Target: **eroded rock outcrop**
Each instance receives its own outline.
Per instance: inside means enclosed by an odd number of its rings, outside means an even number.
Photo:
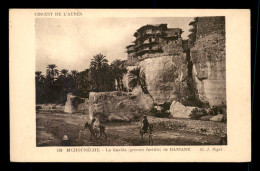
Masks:
[[[197,28],[196,41],[193,48],[191,48],[191,57],[193,64],[193,72],[195,80],[197,84],[198,91],[201,99],[206,98],[211,106],[218,106],[226,103],[226,74],[225,39],[225,17],[199,17],[197,21]]]
[[[191,29],[193,32],[188,40],[184,40],[180,37],[173,41],[159,42],[161,48],[161,52],[148,52],[138,57],[139,62],[137,66],[131,66],[128,71],[136,67],[140,67],[141,70],[145,75],[146,86],[149,93],[153,99],[155,104],[160,105],[166,102],[178,101],[186,106],[194,106],[202,108],[206,108],[210,106],[226,105],[226,74],[225,39],[225,17],[196,17],[194,21],[189,24],[195,27]],[[123,83],[127,88],[129,82],[128,75],[126,73]]]
[[[187,76],[187,64],[185,58],[186,57],[184,53],[180,53],[182,54],[169,56],[169,55],[155,57],[153,58],[148,58],[140,62],[139,66],[140,66],[141,70],[145,73],[146,77],[147,88],[149,92],[153,98],[155,103],[159,104],[163,104],[165,102],[170,102],[174,99],[176,98],[176,92],[181,83]]]
[[[148,112],[149,112],[153,105],[153,101],[148,95],[144,94],[139,94],[137,95],[133,93],[122,92],[118,91],[113,91],[115,92],[91,92],[89,96],[89,116],[91,120],[93,117],[97,117],[101,121],[130,121],[134,119],[136,119],[140,117],[144,114]]]

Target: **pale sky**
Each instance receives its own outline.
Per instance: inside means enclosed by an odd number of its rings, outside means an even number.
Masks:
[[[62,19],[44,18],[36,19],[35,23],[36,31],[36,70],[41,71],[45,76],[46,70],[46,66],[49,64],[56,64],[59,70],[63,69],[83,71],[85,69],[89,68],[90,62],[94,55],[101,53],[107,57],[109,63],[117,59],[126,60],[127,56],[125,47],[135,40],[134,33],[140,27],[147,24],[168,24],[168,28],[181,28],[184,32],[182,35],[183,39],[187,39],[188,31],[190,27],[188,24],[194,19],[192,18],[136,18],[110,17],[108,18],[70,18]]]

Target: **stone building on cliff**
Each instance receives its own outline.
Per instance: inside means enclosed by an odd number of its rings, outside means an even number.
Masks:
[[[126,47],[128,55],[128,65],[137,65],[138,62],[150,57],[154,57],[159,55],[163,53],[172,54],[180,54],[182,51],[182,43],[181,34],[184,32],[179,28],[167,28],[167,24],[163,24],[153,25],[148,24],[139,28],[134,34],[134,35],[136,39],[133,43],[134,44],[129,45]]]
[[[137,56],[136,58],[136,54],[135,45],[133,44],[129,45],[125,48],[127,49],[126,52],[128,55],[127,59],[127,63],[125,63],[129,66],[133,66],[137,65],[138,61]]]
[[[127,63],[128,67],[127,68],[129,72],[132,69],[137,66],[141,68],[142,72],[146,75],[146,81],[149,92],[153,98],[155,103],[162,104],[165,102],[170,102],[174,99],[175,95],[175,88],[177,83],[175,82],[181,81],[187,77],[187,70],[186,53],[183,48],[183,41],[181,36],[183,32],[181,28],[168,28],[167,24],[149,25],[149,24],[141,27],[134,33],[135,39],[132,44],[126,47],[127,48],[128,58]],[[128,83],[129,83],[128,74],[126,74],[123,79],[123,83],[127,90],[129,90]]]
[[[182,118],[190,118],[193,110],[200,108],[207,108],[215,106],[226,108],[226,60],[225,17],[197,17],[188,25],[192,26],[188,40],[183,40],[181,36],[183,31],[178,28],[167,28],[167,24],[151,25],[145,25],[138,29],[134,34],[136,38],[132,45],[127,46],[128,59],[126,62],[128,73],[124,75],[122,80],[124,88],[132,93],[120,92],[114,92],[90,93],[89,104],[89,109],[90,117],[94,117],[98,115],[106,120],[130,121],[134,118],[139,118],[143,113],[150,114],[151,109],[159,109],[170,104],[169,111],[173,117]],[[129,79],[129,72],[136,67],[140,68],[144,75],[146,85],[149,95],[144,93],[140,86],[129,89],[129,84],[131,77]],[[204,114],[201,112],[210,110],[197,110],[198,116]],[[225,110],[222,110],[223,115]]]

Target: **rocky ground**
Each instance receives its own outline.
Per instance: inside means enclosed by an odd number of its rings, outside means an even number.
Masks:
[[[37,114],[37,146],[60,146],[63,136],[67,135],[69,138],[71,146],[100,146],[104,145],[109,146],[143,145],[149,145],[147,134],[142,141],[139,134],[140,122],[124,123],[114,123],[116,122],[105,123],[106,131],[108,138],[102,137],[96,140],[90,140],[90,134],[88,130],[82,130],[83,125],[88,121],[87,115],[77,114],[51,113],[41,112]],[[226,130],[225,124],[223,123],[208,121],[199,121],[187,119],[167,119],[148,117],[148,119],[154,126],[153,145],[216,145],[220,144],[221,138]]]

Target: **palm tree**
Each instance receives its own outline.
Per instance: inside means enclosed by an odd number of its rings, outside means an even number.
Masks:
[[[71,73],[72,77],[75,78],[76,78],[76,77],[78,73],[78,71],[74,70],[72,70]]]
[[[62,69],[60,72],[62,75],[66,77],[68,73],[68,70],[66,69]]]
[[[47,67],[47,76],[49,76],[53,79],[56,78],[54,77],[59,75],[59,72],[57,68],[56,70],[57,66],[54,64],[49,64]]]
[[[107,57],[101,54],[97,54],[99,55],[95,55],[93,60],[92,58],[91,60],[90,67],[99,70],[104,67],[108,66],[108,60],[104,58]]]
[[[114,79],[116,80],[118,84],[118,88],[119,90],[123,90],[123,82],[122,84],[123,75],[127,73],[127,70],[125,66],[123,61],[119,60],[116,60],[112,62],[110,66],[111,66]]]
[[[148,94],[153,100],[153,98],[150,94],[147,88],[146,77],[144,72],[142,71],[141,71],[140,67],[137,67],[133,69],[129,72],[129,76],[130,82],[129,81],[129,86],[132,90],[135,87],[140,86],[144,94]]]
[[[36,77],[36,81],[40,81],[42,77],[42,72],[40,71],[36,71],[35,73]]]
[[[58,76],[59,74],[59,70],[55,68],[57,68],[58,67],[54,64],[49,64],[47,67],[47,72],[46,70],[47,74],[47,86],[49,87],[50,95],[49,93],[50,102],[53,103],[54,97],[54,91],[56,90],[54,90],[56,86],[55,85],[55,76]]]
[[[107,57],[101,54],[97,54],[99,55],[95,55],[93,59],[91,60],[90,67],[90,78],[93,85],[93,87],[92,89],[99,91],[104,91],[108,90],[107,85],[108,84],[109,70],[108,60],[104,58]]]
[[[74,70],[71,71],[72,86],[71,84],[73,93],[75,93],[76,95],[78,87],[77,81],[78,79],[78,71]]]
[[[89,90],[90,92],[89,76],[89,69],[85,69],[85,70],[78,73],[77,80],[78,90],[78,94],[80,97],[84,97],[87,98],[88,96]]]
[[[68,92],[68,88],[66,83],[67,81],[68,72],[70,72],[66,69],[61,69],[60,72],[60,74],[57,80],[56,81],[58,85],[60,94],[60,102],[63,103],[64,103],[65,98],[66,100],[66,95]]]
[[[83,87],[87,88],[89,80],[89,69],[85,69],[85,70],[78,73],[78,81],[77,79],[79,87]]]
[[[35,80],[36,96],[36,103],[41,103],[43,99],[42,98],[43,92],[44,94],[43,89],[43,76],[41,71],[36,71],[35,74]]]

